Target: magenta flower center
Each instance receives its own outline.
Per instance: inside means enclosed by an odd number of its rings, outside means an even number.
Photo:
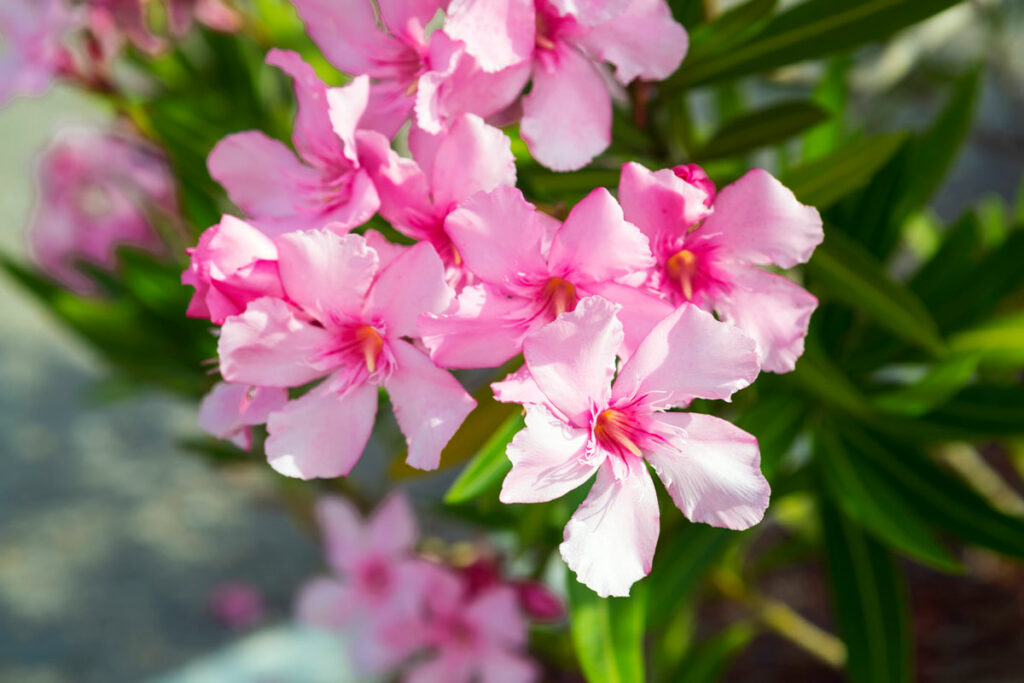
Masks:
[[[561,278],[554,277],[549,279],[541,289],[540,297],[543,309],[549,318],[553,320],[562,313],[575,310],[579,299],[576,288],[572,283]]]
[[[644,432],[626,412],[610,408],[599,413],[594,422],[593,431],[595,437],[598,442],[605,450],[622,455],[629,453],[640,458],[642,452],[638,442],[642,441]]]
[[[687,301],[693,299],[695,282],[698,271],[698,259],[696,254],[689,250],[683,248],[667,260],[665,266],[666,274],[670,280],[678,284],[681,292]]]
[[[365,363],[367,371],[371,373],[376,371],[379,359],[383,349],[384,344],[384,340],[376,329],[368,325],[362,325],[354,330],[354,337],[357,351],[362,357]]]

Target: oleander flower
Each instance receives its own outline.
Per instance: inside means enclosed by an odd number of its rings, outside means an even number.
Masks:
[[[271,466],[283,475],[306,478],[345,476],[357,462],[369,438],[376,414],[379,386],[386,389],[409,448],[408,464],[429,470],[438,467],[441,450],[476,404],[452,375],[434,365],[427,354],[408,340],[419,336],[416,321],[421,312],[445,310],[454,293],[445,282],[442,263],[431,245],[422,242],[390,257],[386,267],[364,237],[352,234],[341,236],[327,229],[284,234],[275,240],[283,298],[265,297],[250,302],[242,314],[226,318],[219,337],[220,374],[228,381],[266,387],[300,387],[318,380],[322,382],[268,417],[266,450]]]
[[[0,34],[3,38],[4,50],[0,55],[0,106],[17,95],[41,95],[46,91],[54,79],[70,67],[72,57],[63,43],[68,33],[80,25],[80,17],[60,0],[5,0],[0,6]]]
[[[506,69],[523,62],[530,65],[533,86],[522,102],[523,113],[520,131],[536,160],[551,169],[565,171],[581,168],[611,144],[612,94],[603,71],[605,62],[616,66],[615,78],[624,85],[638,78],[661,81],[677,69],[685,55],[688,44],[685,29],[674,21],[665,0],[616,0],[604,3],[567,0],[452,0],[444,32],[465,43],[465,49],[486,70]]]
[[[283,407],[288,399],[287,389],[275,387],[256,387],[219,381],[202,400],[199,405],[198,422],[202,429],[216,438],[230,441],[242,449],[249,450],[252,445],[252,427],[266,422],[270,413]]]
[[[791,280],[763,269],[763,265],[789,268],[807,261],[823,238],[822,221],[816,209],[801,204],[787,188],[765,171],[756,168],[716,194],[712,183],[698,166],[683,166],[653,172],[631,161],[622,168],[618,195],[626,218],[647,235],[657,262],[648,284],[675,305],[691,302],[740,328],[756,342],[763,369],[781,373],[791,371],[802,353],[810,317],[817,305],[816,298]]]
[[[622,344],[623,328],[616,315],[620,307],[597,296],[582,300],[575,309],[527,337],[523,347],[526,370],[506,380],[516,385],[516,400],[526,406],[526,426],[507,447],[512,466],[499,495],[504,503],[534,503],[554,500],[597,476],[591,489],[566,526],[560,554],[579,580],[602,596],[627,595],[633,583],[650,572],[659,530],[659,509],[648,465],[653,466],[674,503],[692,521],[741,530],[759,522],[768,504],[769,486],[760,471],[757,439],[727,422],[709,415],[668,411],[698,398],[728,400],[734,392],[750,384],[759,372],[754,342],[735,327],[720,322],[696,306],[685,303],[658,324],[616,373],[615,356]]]

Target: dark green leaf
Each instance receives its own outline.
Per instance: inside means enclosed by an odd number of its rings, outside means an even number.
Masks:
[[[499,486],[501,481],[512,467],[506,455],[506,449],[511,440],[525,426],[522,415],[517,414],[512,416],[496,430],[469,462],[446,493],[444,501],[449,504],[465,503]]]
[[[1024,367],[1024,312],[1020,312],[989,320],[973,328],[961,331],[950,338],[950,346],[955,352],[968,354],[979,353],[983,364],[998,367],[1014,369]]]
[[[746,41],[755,35],[765,26],[777,4],[777,0],[750,0],[723,13],[712,21],[701,25],[691,32],[687,59],[691,60],[718,54],[738,44]]]
[[[803,137],[803,160],[807,162],[822,158],[837,148],[841,143],[843,138],[848,97],[846,78],[851,60],[846,54],[834,58],[829,61],[824,77],[815,90],[813,100],[830,114],[829,120],[817,126]]]
[[[872,401],[879,410],[893,414],[909,416],[920,416],[939,406],[964,387],[975,375],[982,354],[977,352],[952,354],[939,362],[918,382],[873,397]]]
[[[641,582],[633,585],[630,598],[601,598],[588,588],[580,583],[569,573],[568,584],[571,635],[583,671],[589,683],[633,683],[645,680],[644,653],[643,649],[646,601],[646,582]]]
[[[673,532],[663,535],[653,569],[645,583],[649,584],[650,603],[648,609],[648,622],[652,627],[661,624],[690,600],[708,572],[740,536],[735,532],[700,524],[685,523]]]
[[[746,647],[756,634],[754,627],[746,622],[739,622],[729,626],[691,648],[687,653],[681,665],[669,680],[673,683],[713,683],[720,680],[722,674],[734,657]]]
[[[777,144],[824,121],[828,116],[827,112],[815,104],[805,101],[791,101],[777,104],[740,116],[729,121],[704,145],[693,153],[694,160],[701,162],[742,154],[765,146]]]
[[[847,671],[852,683],[908,683],[911,679],[911,654],[912,650],[909,608],[903,576],[892,556],[878,543],[869,538],[824,499],[820,504],[830,584],[836,618],[847,649]]]
[[[782,182],[791,189],[801,202],[814,206],[821,211],[848,195],[865,186],[875,174],[899,149],[907,138],[900,134],[886,134],[848,143],[831,154],[793,169],[783,175]]]

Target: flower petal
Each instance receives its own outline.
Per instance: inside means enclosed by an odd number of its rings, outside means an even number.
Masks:
[[[502,503],[535,503],[553,500],[582,485],[594,474],[601,462],[582,462],[589,435],[586,430],[572,427],[553,415],[543,405],[528,405],[526,409],[526,427],[517,433],[507,448],[507,454],[512,463],[512,468],[504,480],[500,496]]]
[[[420,337],[417,319],[423,313],[439,313],[446,309],[454,297],[454,292],[445,281],[443,263],[430,243],[420,242],[406,249],[390,266],[379,273],[368,293],[364,309],[365,316],[381,318],[390,337]]]
[[[328,322],[333,317],[358,314],[362,311],[363,301],[377,271],[379,262],[377,254],[367,246],[364,238],[358,235],[338,235],[328,230],[313,230],[284,234],[275,241],[279,254],[279,270],[283,287],[289,298],[322,322]]]
[[[678,508],[692,521],[738,530],[748,528],[761,520],[769,502],[770,487],[760,470],[760,455],[756,438],[726,421],[709,415],[690,413],[661,413],[655,419],[685,432],[685,438],[671,440],[671,447],[649,452],[646,457],[657,473]]]
[[[311,186],[318,183],[319,179],[315,171],[299,162],[292,151],[284,144],[257,131],[249,131],[230,135],[220,140],[211,152],[207,161],[209,173],[226,191],[230,199],[247,214],[257,217],[285,216],[296,213],[296,197],[300,194],[300,186]]]
[[[516,370],[500,381],[494,382],[491,385],[495,400],[506,403],[519,403],[525,406],[531,404],[549,404],[548,399],[533,379],[525,365]]]
[[[660,527],[660,518],[656,493],[650,475],[641,461],[637,460],[626,477],[617,480],[609,463],[599,468],[595,482],[586,499],[575,512],[565,528],[564,541],[560,546],[561,556],[580,581],[602,597],[628,595],[631,585],[650,572]]]
[[[324,577],[318,577],[306,583],[300,590],[295,603],[295,613],[298,620],[307,625],[334,630],[343,629],[354,615],[353,604],[350,598],[350,590],[347,585],[335,579]]]
[[[250,303],[243,314],[229,317],[222,326],[218,344],[221,374],[227,381],[253,385],[283,387],[300,386],[322,376],[325,370],[319,363],[321,352],[330,343],[330,335],[323,329],[312,325],[299,317],[295,309],[282,300],[264,297]]]
[[[390,495],[379,504],[366,526],[366,539],[371,551],[387,557],[401,558],[413,549],[418,535],[416,517],[406,497],[400,491]]]
[[[305,26],[306,31],[330,62],[340,70],[350,74],[366,74],[377,76],[387,74],[387,67],[400,61],[406,48],[397,41],[388,37],[378,29],[373,3],[368,0],[291,0]]]
[[[227,439],[237,434],[247,426],[265,423],[269,413],[282,407],[288,400],[287,389],[274,387],[253,387],[248,385],[218,382],[202,400],[199,407],[198,422],[201,429],[218,438]]]
[[[594,64],[573,48],[559,43],[557,50],[534,68],[532,89],[523,99],[523,116],[519,130],[535,159],[544,166],[557,171],[571,171],[582,167],[610,145],[612,111],[611,98],[608,88]]]
[[[270,50],[266,59],[267,64],[278,67],[292,79],[298,107],[293,128],[293,142],[297,151],[302,158],[310,162],[320,159],[334,159],[345,158],[352,164],[356,162],[354,141],[351,136],[354,132],[354,126],[366,105],[368,82],[365,76],[354,80],[352,84],[343,88],[331,89],[362,94],[361,103],[355,96],[346,110],[347,118],[352,119],[352,131],[341,129],[336,125],[332,128],[334,114],[329,114],[328,103],[328,90],[310,65],[305,62],[297,52],[275,48]]]
[[[823,240],[822,219],[815,208],[801,204],[792,193],[768,172],[754,168],[735,182],[722,189],[714,203],[714,211],[698,231],[721,245],[731,259],[759,265],[773,264],[786,268],[808,261],[814,249]]]
[[[591,406],[606,406],[610,393],[610,383],[614,375],[616,354],[623,341],[623,327],[616,316],[619,306],[599,297],[589,297],[580,301],[573,312],[560,315],[557,319],[528,336],[522,345],[525,361],[534,380],[553,405],[569,418],[570,423],[579,426],[588,425]]]
[[[419,35],[426,26],[442,7],[442,0],[378,0],[378,4],[384,24],[392,34],[403,37]]]
[[[614,398],[651,395],[654,403],[661,407],[686,405],[694,398],[719,399],[728,400],[733,393],[749,385],[757,376],[759,368],[755,342],[731,325],[717,321],[712,315],[691,304],[684,304],[658,324],[644,340],[634,354],[621,368],[612,391]]]
[[[377,407],[377,387],[368,383],[351,387],[343,393],[332,391],[329,380],[300,397],[290,402],[285,408],[270,415],[267,424],[268,436],[265,447],[269,463],[280,474],[301,479],[332,478],[347,475],[359,459],[370,436]]]
[[[390,341],[390,348],[397,366],[385,383],[399,427],[405,436],[409,451],[406,463],[420,469],[436,469],[439,464],[441,452],[477,403],[450,373],[437,367],[424,352],[401,340]]]
[[[449,5],[444,30],[449,36],[465,43],[467,52],[474,57],[485,71],[493,72],[526,60],[531,56],[534,48],[536,25],[534,0],[452,0]]]
[[[497,367],[520,352],[524,331],[518,324],[515,316],[521,312],[523,301],[507,297],[493,288],[483,285],[465,287],[448,310],[442,315],[428,314],[420,317],[418,323],[423,342],[435,363],[445,368],[484,368]]]
[[[652,249],[657,249],[665,241],[685,236],[690,227],[705,219],[711,213],[710,206],[711,202],[705,191],[679,177],[670,169],[651,171],[636,162],[628,162],[622,166],[618,194],[625,218],[639,228],[650,240]]]
[[[683,26],[676,22],[667,3],[662,0],[633,0],[625,11],[619,10],[618,16],[605,18],[579,39],[580,43],[588,53],[602,61],[610,62],[616,66],[616,77],[624,85],[639,77],[648,80],[663,80],[673,73],[680,65],[688,49],[688,36]]]
[[[652,267],[655,263],[646,237],[633,225],[625,221],[622,210],[607,189],[598,187],[573,207],[565,221],[552,240],[548,260],[549,268],[553,275],[565,273],[564,277],[577,284],[607,281],[621,277]]]
[[[723,319],[742,330],[755,341],[763,370],[779,373],[791,372],[803,352],[810,319],[818,303],[817,299],[803,288],[785,277],[767,272],[755,267],[749,268],[738,267],[732,270],[733,284],[727,296],[718,298],[714,303],[715,309]]]
[[[463,613],[466,620],[475,626],[484,637],[488,645],[494,646],[503,645],[509,647],[517,647],[525,644],[527,633],[525,620],[520,609],[515,591],[508,585],[500,585],[486,590],[473,599],[471,603],[465,607]]]
[[[500,130],[487,124],[478,115],[464,114],[457,120],[438,146],[435,157],[430,164],[432,193],[436,207],[445,213],[477,192],[488,192],[501,185],[516,186],[515,160],[511,150],[511,139]]]
[[[641,289],[617,282],[606,282],[585,286],[587,296],[596,295],[620,306],[617,316],[623,325],[624,335],[623,345],[618,352],[621,362],[625,362],[639,346],[655,326],[675,310],[671,304],[655,295]]]
[[[341,142],[341,149],[345,158],[353,165],[358,163],[358,156],[356,140],[356,134],[360,121],[368,106],[370,89],[369,78],[365,75],[360,75],[343,87],[324,88],[322,83],[317,95],[321,100],[317,103],[321,109],[326,108],[329,129]]]
[[[579,23],[587,26],[591,26],[609,21],[621,15],[630,5],[630,0],[548,0],[561,16],[571,16]]]
[[[539,679],[539,672],[537,666],[532,660],[508,650],[499,648],[495,648],[482,657],[479,664],[480,668],[479,673],[481,683],[533,683]]]

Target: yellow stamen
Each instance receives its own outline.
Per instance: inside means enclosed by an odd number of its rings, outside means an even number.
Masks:
[[[695,254],[689,250],[683,249],[672,256],[666,263],[666,271],[670,278],[678,282],[685,297],[689,301],[693,296],[693,281],[697,271],[697,258]]]
[[[408,97],[415,95],[418,91],[419,83],[419,79],[417,78],[412,81],[405,91],[405,95]]]
[[[555,43],[548,38],[542,35],[536,35],[536,45],[543,49],[551,50],[555,48]]]
[[[384,343],[382,338],[378,332],[371,326],[365,325],[358,328],[355,333],[356,341],[362,353],[368,371],[372,373],[377,369],[377,362],[382,351]]]
[[[576,289],[574,285],[568,281],[560,278],[550,278],[544,287],[543,292],[544,299],[547,301],[549,311],[556,317],[564,312],[574,310],[577,300]]]
[[[606,409],[598,415],[594,425],[594,434],[599,441],[621,446],[637,457],[642,455],[641,449],[633,442],[628,433],[628,419],[623,412],[613,409]]]

